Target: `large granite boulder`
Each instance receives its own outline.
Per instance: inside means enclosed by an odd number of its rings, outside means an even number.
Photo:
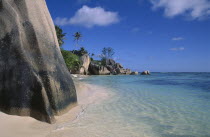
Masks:
[[[88,70],[90,75],[110,75],[111,74],[109,70],[108,71],[107,67],[98,65],[91,62],[89,66],[89,69]]]
[[[107,66],[106,64],[107,69],[111,72],[111,74],[115,75],[118,74],[124,74],[118,71],[123,70],[124,70],[122,65],[120,63],[116,63],[113,59],[108,59],[107,62]]]
[[[105,67],[104,66],[100,66],[99,73],[97,74],[102,75],[110,75],[111,74],[109,70]]]
[[[143,75],[150,75],[150,72],[148,71],[144,71],[140,74]]]
[[[6,113],[14,115],[29,116],[39,120],[51,123],[55,123],[54,115],[59,115],[64,113],[76,104],[77,100],[75,88],[74,84],[63,59],[59,48],[55,31],[54,25],[47,7],[45,0],[0,0],[0,110]]]
[[[91,60],[88,54],[86,54],[80,57],[80,65],[81,67],[80,68],[76,70],[72,70],[71,73],[74,74],[88,75],[88,71],[89,65]]]
[[[81,57],[80,58],[81,65],[80,74],[88,75],[86,74],[88,74],[89,63],[90,65],[91,60],[88,54],[86,54]],[[81,69],[82,69],[82,70],[81,71]]]

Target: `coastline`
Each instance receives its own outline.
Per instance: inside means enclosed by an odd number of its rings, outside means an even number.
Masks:
[[[99,103],[109,97],[108,92],[102,87],[91,84],[87,84],[78,80],[87,76],[83,76],[75,77],[73,75],[73,79],[76,87],[78,100],[78,104],[65,114],[64,114],[60,116],[55,116],[56,120],[56,124],[50,124],[33,119],[35,118],[10,115],[0,112],[0,127],[1,131],[0,136],[9,137],[15,136],[16,137],[45,137],[62,136],[60,135],[65,136],[65,134],[61,131],[70,129],[65,129],[66,124],[67,125],[76,122],[85,112],[85,111],[89,105]],[[66,133],[66,136],[70,136],[69,134],[67,135]]]

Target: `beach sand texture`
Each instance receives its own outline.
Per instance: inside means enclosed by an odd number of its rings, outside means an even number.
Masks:
[[[18,116],[8,115],[4,113],[0,112],[0,136],[3,137],[62,137],[67,137],[75,136],[68,133],[74,129],[69,128],[65,129],[66,124],[76,122],[83,113],[88,105],[99,103],[108,97],[106,90],[101,87],[84,83],[80,82],[76,80],[75,84],[76,86],[78,98],[78,105],[70,110],[69,112],[61,116],[57,116],[56,119],[56,123],[54,124],[50,124],[43,122],[41,122],[30,117],[24,117]],[[70,130],[67,133],[66,130]],[[66,132],[61,132],[64,131]]]

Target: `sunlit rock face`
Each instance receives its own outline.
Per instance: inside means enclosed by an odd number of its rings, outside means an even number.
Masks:
[[[54,123],[55,121],[54,116],[62,114],[74,106],[77,101],[75,87],[62,57],[57,41],[54,25],[48,10],[45,0],[0,0],[0,111],[13,115],[30,116],[36,119],[50,123]]]
[[[81,66],[82,66],[80,70],[80,74],[88,75],[86,74],[88,74],[88,70],[91,60],[88,54],[86,54],[81,57],[80,58]]]

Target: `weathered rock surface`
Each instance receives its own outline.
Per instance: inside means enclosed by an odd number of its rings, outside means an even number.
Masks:
[[[135,72],[131,72],[131,75],[138,75],[138,72],[136,70]]]
[[[120,63],[116,63],[115,66],[115,68],[123,68],[123,67]]]
[[[117,74],[120,74],[127,75],[131,74],[131,70],[129,69],[117,68],[116,70]]]
[[[88,70],[91,60],[88,54],[86,54],[81,57],[80,58],[81,66],[83,67],[80,67],[84,70],[80,70],[80,74],[88,75],[86,74],[88,74]]]
[[[107,61],[107,65],[115,66],[116,62],[112,59],[108,59]]]
[[[106,66],[103,66],[95,64],[92,61],[90,64],[89,69],[89,73],[93,75],[111,75],[109,74],[116,75],[129,75],[131,74],[131,70],[129,69],[124,69],[122,65],[120,63],[116,63],[113,59],[109,59],[105,62],[107,62]]]
[[[89,72],[89,74],[92,75],[110,75],[111,74],[109,70],[108,71],[107,67],[103,66],[100,66],[91,62],[89,66],[89,70],[88,68]]]
[[[74,74],[88,75],[88,71],[89,65],[91,60],[88,54],[86,54],[80,57],[80,61],[81,65],[80,63],[81,67],[80,66],[79,70],[72,70],[71,73]]]
[[[113,59],[108,59],[107,62],[107,66],[106,64],[107,69],[112,73],[110,74],[115,74],[113,75],[117,74],[121,74],[124,75],[122,74],[126,75],[131,74],[131,70],[129,69],[124,69],[122,65],[120,63],[116,63]]]
[[[0,0],[0,110],[8,114],[17,115],[30,116],[42,121],[45,121],[51,123],[55,122],[54,115],[60,115],[76,104],[77,100],[75,88],[72,80],[61,54],[57,41],[54,25],[46,5],[45,0]]]
[[[144,71],[140,74],[143,75],[150,75],[150,72],[148,71]]]

